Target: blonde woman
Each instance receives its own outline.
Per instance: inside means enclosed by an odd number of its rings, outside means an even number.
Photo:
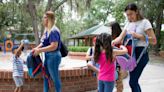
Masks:
[[[56,92],[61,92],[61,82],[59,72],[59,65],[61,62],[60,43],[61,43],[60,40],[60,32],[58,28],[54,25],[54,19],[55,21],[54,13],[52,11],[48,11],[44,14],[43,19],[43,24],[45,28],[45,31],[41,39],[41,43],[35,48],[33,49],[34,53],[34,55],[37,55],[42,52],[45,52],[45,60],[44,65],[46,72],[46,73],[53,81],[54,87],[56,90]],[[49,85],[48,79],[44,77],[44,92],[48,92],[49,91],[49,87],[48,83]]]

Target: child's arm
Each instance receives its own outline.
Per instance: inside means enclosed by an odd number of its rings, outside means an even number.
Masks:
[[[114,49],[113,51],[113,55],[114,57],[118,55],[122,55],[127,53],[128,51],[126,47],[122,45],[119,47],[122,49],[117,50],[119,49]]]
[[[24,44],[22,42],[17,50],[16,49],[15,55],[18,56],[18,52],[21,51]]]

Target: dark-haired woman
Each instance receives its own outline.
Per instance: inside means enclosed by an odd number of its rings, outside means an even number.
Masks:
[[[140,13],[138,7],[137,8],[136,4],[132,3],[130,4],[128,4],[125,9],[125,12],[127,16],[129,22],[125,25],[124,29],[120,35],[116,39],[112,41],[112,45],[118,44],[119,43],[123,40],[127,33],[132,35],[135,39],[139,39],[138,40],[136,44],[135,52],[136,58],[137,59],[141,53],[143,49],[146,45],[145,38],[146,35],[148,35],[149,41],[149,43],[155,45],[157,41],[151,24],[149,21],[150,20],[145,19]],[[146,50],[146,53],[144,53],[139,62],[137,65],[137,67],[131,72],[130,73],[130,79],[129,84],[132,90],[132,92],[141,92],[141,90],[140,86],[138,82],[144,68],[148,62],[149,60],[148,53]]]
[[[116,81],[116,84],[117,92],[123,92],[123,79],[126,74],[127,76],[127,72],[122,70],[118,63],[116,61],[116,67],[118,75],[118,77]],[[122,31],[122,30],[118,22],[111,22],[110,25],[112,32],[112,39],[114,39],[120,35]],[[118,44],[117,43],[116,47],[119,47],[121,44],[122,43]]]

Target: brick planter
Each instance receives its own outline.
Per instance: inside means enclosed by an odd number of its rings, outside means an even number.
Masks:
[[[161,57],[164,57],[164,51],[160,51],[159,53]]]
[[[64,69],[60,70],[62,85],[62,92],[83,92],[91,90],[95,90],[97,87],[97,80],[96,78],[92,76],[92,71],[89,70],[85,68],[77,68],[75,69]],[[41,74],[38,77],[34,78],[30,78],[27,73],[26,71],[24,74],[25,83],[24,81],[24,91],[22,92],[43,92],[43,80]],[[12,74],[11,70],[0,70],[0,92],[14,92],[15,85],[12,78]],[[50,92],[54,92],[54,88],[51,88],[52,91]]]
[[[74,59],[87,60],[85,59],[86,53],[87,52],[69,52],[68,56],[70,57],[68,58]]]

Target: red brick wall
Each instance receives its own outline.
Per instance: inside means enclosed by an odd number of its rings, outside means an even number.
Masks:
[[[86,52],[69,52],[68,56],[72,59],[75,59],[86,60],[85,58],[86,56]]]
[[[92,76],[92,71],[91,71],[87,69],[75,68],[77,69],[70,69],[60,70],[62,85],[62,92],[83,92],[91,90],[95,90],[97,87],[97,82],[96,78]],[[43,81],[41,75],[40,75],[36,78],[30,78],[27,73],[28,72],[25,72],[24,77],[25,80],[24,85],[24,91],[22,92],[43,92]],[[0,92],[12,92],[14,91],[15,85],[12,78],[12,72],[8,70],[0,70]],[[54,90],[54,88],[51,88],[51,90]],[[55,91],[50,91],[53,92]]]

